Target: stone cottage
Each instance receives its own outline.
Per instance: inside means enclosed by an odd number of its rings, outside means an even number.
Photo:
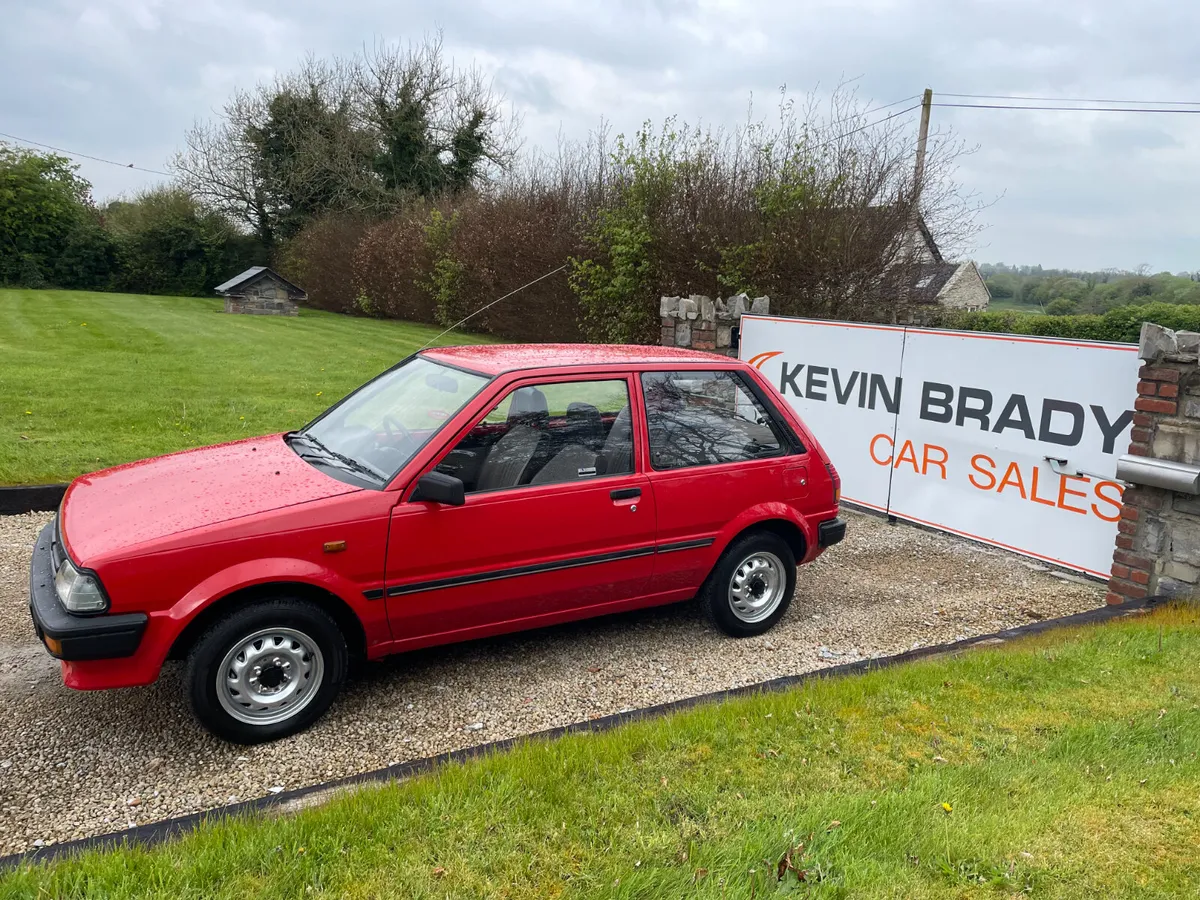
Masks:
[[[892,286],[903,291],[903,296],[909,297],[918,315],[921,308],[941,307],[950,309],[971,311],[986,310],[990,303],[990,293],[975,263],[969,260],[961,262],[925,262],[905,268],[902,278],[905,284]]]
[[[230,313],[269,315],[287,315],[294,316],[298,314],[298,302],[306,298],[306,291],[264,266],[254,266],[215,288],[216,292],[224,297],[225,312]]]

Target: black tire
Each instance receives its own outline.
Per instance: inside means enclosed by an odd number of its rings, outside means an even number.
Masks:
[[[347,673],[349,655],[346,640],[333,618],[316,604],[306,600],[282,597],[263,600],[229,614],[215,623],[199,638],[188,656],[186,677],[193,711],[201,724],[216,736],[238,744],[255,744],[274,740],[306,730],[328,709],[340,690]],[[226,659],[257,634],[276,630],[281,633],[264,637],[251,653],[280,655],[250,657],[248,669],[246,655],[234,656],[250,672],[256,659],[263,674],[260,684],[268,690],[287,690],[287,698],[273,714],[268,708],[257,714],[268,720],[260,722],[245,721],[226,708],[226,703],[236,708],[238,696],[250,700],[251,694],[241,692],[231,676],[228,689],[218,690],[217,675]],[[313,677],[318,679],[315,689],[305,692],[305,684]],[[268,684],[267,674],[284,685]],[[243,716],[256,715],[248,710]],[[283,716],[271,721],[271,715]]]
[[[785,615],[791,601],[796,581],[796,567],[794,555],[788,543],[775,533],[767,531],[755,531],[738,538],[724,552],[700,591],[698,598],[708,617],[721,631],[733,637],[751,637],[765,633]],[[735,578],[743,564],[755,558],[766,561],[769,556],[780,564],[783,571],[776,574],[782,581],[782,595],[760,619],[747,621],[748,613],[739,614],[735,608],[731,592]]]

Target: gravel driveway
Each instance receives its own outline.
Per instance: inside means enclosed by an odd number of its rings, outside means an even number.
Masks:
[[[947,536],[850,513],[848,539],[801,572],[793,606],[779,626],[763,637],[737,641],[717,634],[691,603],[392,658],[369,667],[366,676],[350,684],[325,719],[307,733],[266,746],[241,749],[211,738],[195,724],[183,698],[180,666],[170,664],[157,684],[144,688],[92,693],[64,689],[57,666],[36,641],[26,608],[27,568],[36,533],[49,514],[0,518],[0,855],[47,843],[117,830],[489,741],[875,655],[879,656],[1093,608],[1103,603],[1103,587],[1064,579],[1026,560]]]

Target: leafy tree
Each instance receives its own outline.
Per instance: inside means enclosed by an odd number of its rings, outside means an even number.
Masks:
[[[80,290],[106,290],[110,288],[118,266],[116,247],[108,230],[103,216],[96,210],[90,207],[82,211],[65,235],[49,266],[49,279],[57,287]]]
[[[678,157],[679,135],[669,127],[656,139],[645,126],[631,145],[620,135],[611,161],[619,173],[611,203],[598,211],[584,238],[593,249],[592,258],[571,259],[570,283],[583,308],[583,330],[592,340],[634,344],[647,339],[653,330],[653,303],[656,298],[656,252],[661,255],[662,243],[655,240],[653,222],[660,218],[678,184],[677,177],[688,162]]]
[[[1076,312],[1079,304],[1075,301],[1064,297],[1060,297],[1048,303],[1045,308],[1045,314],[1053,316],[1061,316],[1070,315]]]
[[[363,203],[370,189],[355,180],[354,175],[368,165],[371,149],[368,136],[355,129],[345,91],[330,91],[314,79],[307,84],[287,86],[266,101],[265,122],[247,126],[245,137],[254,149],[257,180],[265,187],[273,219],[263,237],[265,241],[293,236],[307,222],[327,212]]]
[[[986,283],[993,299],[998,300],[1006,300],[1016,297],[1020,287],[1020,281],[1010,273],[1000,272],[987,278]]]
[[[184,187],[194,196],[252,230],[269,247],[322,215],[341,212],[378,214],[397,210],[408,198],[461,192],[481,183],[491,171],[510,162],[516,121],[504,113],[500,98],[475,70],[457,70],[443,55],[439,38],[406,48],[382,44],[351,58],[308,59],[294,72],[249,91],[236,91],[215,122],[197,124],[186,136],[186,148],[172,163]]]
[[[114,287],[132,292],[199,296],[209,293],[215,285],[255,262],[265,262],[266,252],[260,245],[240,234],[222,214],[206,209],[181,189],[168,187],[148,190],[127,201],[117,201],[107,205],[106,215],[116,249],[119,266]]]
[[[62,156],[25,150],[0,143],[0,283],[23,283],[38,287],[50,278],[65,277],[76,280],[73,274],[59,261],[65,246],[77,250],[88,235],[95,236],[95,210],[91,203],[90,184],[76,174],[78,167]],[[86,255],[91,259],[95,256],[90,250]]]

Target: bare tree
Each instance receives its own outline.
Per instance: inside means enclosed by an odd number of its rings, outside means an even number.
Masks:
[[[238,91],[226,104],[218,122],[197,122],[186,136],[187,150],[175,156],[172,168],[183,187],[191,194],[251,229],[269,246],[274,237],[273,219],[269,209],[267,190],[258,161],[257,148],[245,137],[250,123],[262,120],[257,98],[248,92]]]

